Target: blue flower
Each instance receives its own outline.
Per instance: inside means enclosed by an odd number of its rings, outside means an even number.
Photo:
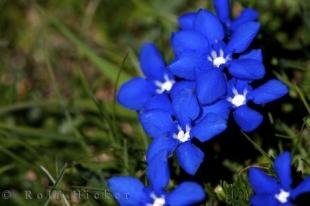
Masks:
[[[268,103],[277,99],[287,94],[288,90],[286,85],[281,82],[277,80],[270,80],[265,83],[257,88],[254,89],[250,86],[248,81],[237,80],[232,78],[228,83],[228,94],[227,101],[230,103],[231,107],[234,111],[233,116],[236,122],[241,128],[243,130],[247,132],[253,131],[255,129],[260,125],[263,119],[262,115],[258,112],[248,107],[247,104],[250,101],[255,104],[262,105]],[[222,111],[226,114],[225,110]]]
[[[170,94],[171,98],[171,107],[167,104],[164,106],[172,108],[172,112],[157,109],[147,110],[139,113],[139,118],[142,125],[147,134],[153,138],[153,141],[150,146],[147,153],[147,162],[153,162],[159,167],[165,163],[158,161],[152,161],[153,159],[162,154],[167,154],[166,158],[175,153],[180,166],[189,174],[195,174],[204,158],[204,153],[196,146],[191,142],[193,138],[197,138],[199,141],[204,142],[223,132],[227,126],[226,119],[212,111],[206,112],[202,114],[201,108],[194,93],[194,82],[181,81],[181,82],[176,83]]]
[[[283,205],[288,206],[293,205],[293,201],[301,194],[308,192],[310,192],[310,177],[307,178],[296,187],[292,188],[291,166],[290,166],[292,158],[289,152],[284,152],[275,159],[274,165],[274,169],[276,173],[277,177],[272,177],[264,173],[261,169],[255,168],[251,168],[249,171],[249,180],[252,187],[254,191],[254,194],[251,199],[251,204],[254,206],[276,206]]]
[[[202,187],[196,183],[192,182],[184,182],[179,185],[171,192],[167,192],[164,187],[159,189],[154,189],[153,185],[148,186],[144,186],[139,180],[133,177],[123,177],[113,177],[108,180],[108,186],[114,197],[118,201],[119,205],[124,206],[163,206],[167,205],[172,206],[186,206],[201,202],[205,197],[205,193]]]
[[[248,22],[257,20],[258,16],[258,12],[252,9],[248,8],[245,9],[241,11],[240,15],[235,19],[234,20],[230,18],[230,9],[229,0],[213,0],[214,6],[218,17],[222,24],[224,25],[226,33],[229,35],[239,26],[243,24]],[[197,12],[188,12],[181,16],[178,21],[181,29],[193,29],[194,25],[195,17],[196,19]]]
[[[195,20],[195,26],[193,30],[181,30],[173,34],[172,39],[172,46],[176,55],[176,58],[169,67],[171,68],[172,72],[181,77],[187,79],[195,79],[196,74],[206,70],[227,67],[229,71],[233,76],[238,77],[235,73],[233,68],[230,68],[236,66],[230,64],[236,62],[240,64],[246,60],[253,64],[252,71],[256,71],[255,76],[240,77],[240,78],[255,79],[261,78],[264,74],[264,69],[260,60],[252,58],[246,58],[244,57],[242,62],[238,62],[239,59],[234,60],[233,55],[242,53],[247,49],[258,32],[259,26],[258,22],[248,22],[240,26],[236,29],[226,44],[224,41],[225,35],[223,27],[218,18],[208,11],[206,10],[200,10]],[[241,69],[245,70],[248,69],[247,65],[243,64]],[[184,67],[189,67],[186,71]],[[184,75],[188,73],[189,76]]]
[[[237,27],[232,34],[228,41],[223,26],[218,18],[208,11],[200,9],[197,14],[194,21],[194,25],[193,29],[181,30],[173,34],[171,41],[172,46],[176,56],[173,62],[168,66],[174,75],[184,79],[197,81],[197,95],[200,103],[204,105],[213,103],[226,94],[226,76],[222,71],[226,68],[233,77],[246,80],[254,80],[262,78],[266,72],[261,57],[260,50],[254,50],[244,54],[247,49],[258,32],[259,27],[259,23],[255,22],[247,22]],[[206,91],[216,90],[215,92],[206,93]],[[238,58],[234,58],[237,54]]]
[[[141,77],[137,77],[130,80],[122,85],[118,93],[117,99],[120,104],[129,109],[136,110],[142,110],[149,102],[153,102],[150,108],[163,108],[157,104],[158,98],[160,101],[164,101],[168,99],[167,94],[172,88],[175,82],[173,75],[167,70],[163,59],[161,55],[153,43],[145,43],[141,50],[139,61],[140,59],[140,66],[146,78]]]

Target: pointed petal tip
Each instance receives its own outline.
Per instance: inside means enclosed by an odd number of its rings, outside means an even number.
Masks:
[[[213,14],[207,10],[205,9],[200,9],[197,14],[196,18],[195,19],[194,26],[195,30],[199,32],[207,38],[209,43],[211,45],[217,41],[219,41],[223,40],[225,34],[224,29],[224,28],[218,17]]]
[[[129,109],[134,110],[138,110],[142,109],[144,105],[147,101],[155,92],[155,86],[151,84],[151,83],[144,79],[139,77],[136,77],[124,83],[120,88],[117,94],[117,101],[123,106]]]
[[[285,84],[278,80],[274,79],[268,81],[262,85],[255,89],[249,93],[249,96],[255,104],[263,104],[271,102],[278,99],[282,97],[288,93],[288,88]]]
[[[247,49],[254,39],[258,32],[260,27],[260,24],[257,22],[251,21],[240,25],[233,31],[232,36],[226,47],[226,52],[231,53],[241,53]]]
[[[284,189],[289,190],[292,183],[291,170],[291,166],[292,158],[290,153],[286,151],[286,152],[281,153],[275,160],[274,163],[274,169]]]
[[[147,42],[142,45],[140,52],[139,57],[140,66],[142,71],[146,77],[155,80],[159,80],[163,78],[165,71],[165,63],[163,58],[160,52],[154,43],[150,42]]]

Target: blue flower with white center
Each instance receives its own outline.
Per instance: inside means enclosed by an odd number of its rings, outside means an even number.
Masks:
[[[215,102],[226,94],[226,78],[223,69],[228,68],[229,73],[234,77],[245,80],[253,80],[262,78],[266,72],[261,57],[260,50],[254,50],[244,54],[247,49],[258,32],[259,27],[259,23],[255,22],[247,22],[237,27],[228,41],[225,37],[225,33],[224,28],[219,19],[207,10],[199,10],[194,21],[194,27],[190,30],[181,30],[173,34],[171,42],[176,56],[174,61],[168,66],[173,74],[179,77],[189,80],[196,80],[197,84],[197,95],[200,103],[204,105]],[[209,93],[205,91],[215,91]]]
[[[173,76],[166,68],[164,61],[160,53],[157,49],[154,44],[150,43],[146,43],[142,47],[139,59],[141,68],[146,78],[140,77],[134,78],[123,84],[118,92],[117,98],[119,103],[125,107],[129,109],[136,110],[141,110],[148,106],[148,109],[155,108],[160,108],[164,109],[158,103],[158,101],[168,101],[168,97],[167,95],[173,87],[175,80]]]
[[[249,173],[249,180],[254,192],[254,194],[251,199],[251,205],[256,206],[279,206],[281,205],[286,206],[290,206],[294,205],[293,202],[299,195],[310,192],[310,176],[303,181],[296,187],[292,189],[291,164],[292,158],[290,152],[282,152],[275,160],[274,165],[274,169],[276,173],[277,177],[272,177],[264,173],[261,169],[257,168],[250,168]]]
[[[201,114],[201,109],[194,92],[194,83],[185,81],[176,83],[170,94],[172,106],[166,105],[168,107],[172,107],[172,112],[156,109],[140,112],[139,117],[141,124],[148,135],[153,138],[153,140],[147,152],[147,162],[149,163],[153,162],[155,167],[160,167],[167,162],[167,158],[173,154],[175,154],[180,165],[186,172],[192,175],[195,174],[204,158],[204,153],[190,141],[196,137],[199,141],[204,142],[223,132],[227,128],[227,123],[225,119],[211,111]],[[158,155],[162,155],[163,153],[167,155],[163,162],[158,160],[156,161],[151,161],[155,158],[156,159]]]
[[[259,87],[254,89],[248,84],[250,82],[234,79],[233,79],[228,82],[228,96],[226,100],[231,104],[231,108],[234,110],[233,115],[234,119],[241,129],[247,132],[253,131],[255,129],[260,125],[263,119],[262,115],[256,111],[248,107],[247,104],[250,100],[251,101],[256,104],[261,105],[268,103],[277,99],[287,94],[288,90],[286,85],[281,82],[277,80],[270,80],[265,83]],[[226,114],[226,111],[223,112]]]
[[[170,192],[165,191],[165,187],[159,189],[154,189],[153,185],[149,186],[144,186],[141,181],[133,177],[128,177],[113,177],[108,180],[108,186],[113,195],[118,202],[122,206],[180,206],[186,206],[195,204],[203,201],[205,197],[205,193],[202,187],[196,183],[192,182],[184,182],[177,186],[176,186],[174,190]],[[153,183],[157,183],[153,181]]]
[[[225,28],[226,34],[229,35],[239,26],[245,23],[252,21],[256,21],[258,17],[258,12],[252,9],[248,8],[245,9],[241,11],[240,15],[235,19],[231,19],[230,10],[229,0],[213,0],[213,1],[217,16]],[[196,19],[197,12],[189,12],[184,14],[178,19],[179,25],[181,29],[193,29],[194,25],[195,17]]]

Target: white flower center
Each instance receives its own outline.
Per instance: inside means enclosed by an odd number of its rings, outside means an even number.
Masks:
[[[166,202],[165,199],[165,197],[163,196],[157,197],[159,196],[156,196],[153,192],[151,195],[152,200],[153,198],[153,203],[149,203],[145,206],[164,206]]]
[[[191,128],[187,125],[186,124],[186,128],[185,132],[179,125],[178,128],[178,133],[175,133],[173,136],[174,138],[179,140],[181,142],[185,142],[189,140],[191,136],[190,137],[190,132]]]
[[[208,60],[212,62],[214,67],[219,68],[221,65],[226,64],[227,61],[231,59],[229,58],[231,57],[227,56],[225,58],[224,53],[222,49],[219,52],[219,56],[218,54],[214,49],[211,53],[211,57],[209,54],[208,59]]]
[[[237,90],[235,88],[232,90],[234,95],[233,97],[228,97],[227,100],[228,101],[236,107],[239,107],[245,104],[246,104],[246,100],[247,90],[245,90],[244,89],[243,94],[239,94]]]
[[[164,75],[164,80],[165,80],[164,82],[156,81],[155,80],[155,85],[159,88],[155,91],[159,94],[161,94],[165,92],[166,91],[170,91],[172,88],[175,82],[173,79],[169,79],[168,75]]]
[[[290,195],[290,193],[282,189],[280,189],[280,192],[274,196],[280,203],[287,203],[288,201],[288,199]]]
[[[217,57],[213,59],[213,65],[217,67],[221,67],[219,66],[226,63],[226,59],[223,57]]]

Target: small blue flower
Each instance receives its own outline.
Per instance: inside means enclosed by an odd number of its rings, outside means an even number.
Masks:
[[[255,168],[251,168],[249,171],[249,180],[252,187],[254,191],[254,194],[251,199],[251,205],[256,206],[281,206],[279,205],[288,206],[294,205],[293,202],[298,196],[302,194],[310,191],[310,177],[307,178],[296,187],[292,189],[291,164],[292,158],[289,152],[282,152],[276,159],[274,163],[274,169],[276,173],[277,177],[272,177],[264,173],[261,169]]]
[[[142,125],[147,134],[153,138],[153,141],[150,146],[147,153],[147,162],[153,162],[158,166],[165,163],[158,161],[152,161],[155,157],[164,153],[168,155],[166,158],[175,153],[180,166],[189,174],[195,174],[204,158],[204,153],[190,141],[196,137],[199,141],[204,142],[223,132],[227,126],[226,120],[212,111],[201,114],[201,109],[194,92],[194,82],[181,81],[181,82],[176,83],[170,94],[172,106],[166,105],[166,107],[172,107],[172,112],[157,109],[140,111],[139,118]]]
[[[254,89],[250,86],[248,81],[237,80],[232,78],[228,83],[228,94],[227,101],[231,104],[231,108],[234,110],[233,115],[236,122],[241,128],[243,130],[247,132],[253,131],[255,129],[260,125],[263,119],[262,115],[254,110],[248,107],[247,104],[250,101],[256,104],[261,105],[268,103],[277,99],[287,94],[288,90],[286,85],[281,82],[277,80],[270,80],[265,83],[259,87]],[[225,109],[224,111],[225,115],[226,113]]]
[[[140,66],[146,78],[141,77],[137,77],[130,80],[122,85],[118,93],[117,99],[120,104],[129,109],[136,110],[142,110],[149,102],[153,102],[151,106],[153,108],[161,108],[159,104],[157,104],[158,99],[165,102],[165,99],[168,99],[167,94],[172,88],[175,82],[173,75],[167,70],[163,59],[161,55],[153,43],[145,43],[141,50],[139,61],[140,59]]]
[[[222,71],[226,68],[233,77],[246,80],[254,80],[262,78],[266,72],[261,57],[260,50],[254,50],[244,54],[247,49],[258,32],[259,27],[259,23],[251,21],[238,26],[228,41],[223,26],[218,18],[208,11],[200,9],[197,13],[194,23],[193,29],[181,30],[173,34],[171,41],[172,46],[176,56],[174,60],[168,67],[173,74],[184,79],[197,81],[197,95],[200,103],[204,105],[213,103],[226,94],[226,76]],[[235,58],[235,54],[238,54],[238,58]],[[214,90],[216,92],[206,92]]]
[[[208,11],[206,10],[200,10],[195,19],[195,26],[193,30],[181,30],[173,34],[172,39],[172,46],[177,58],[173,62],[169,67],[179,76],[186,79],[195,79],[195,74],[207,69],[228,67],[229,72],[237,77],[231,67],[230,63],[234,61],[233,55],[242,53],[250,46],[259,29],[259,23],[255,22],[248,22],[240,26],[236,29],[226,44],[224,41],[225,35],[223,27],[218,18]],[[260,60],[249,58],[241,58],[244,60],[251,60],[254,67],[251,71],[258,73],[254,76],[248,76],[247,79],[260,79],[264,74],[264,69]],[[239,69],[248,69],[246,64],[241,66],[247,67]],[[190,76],[185,76],[186,72],[188,72]],[[189,67],[186,71],[184,67]],[[202,67],[208,67],[206,68],[200,68]]]
[[[108,186],[114,197],[118,201],[119,205],[124,206],[163,206],[167,205],[172,206],[186,206],[201,202],[205,197],[205,193],[202,187],[196,183],[192,182],[184,182],[177,186],[173,191],[169,192],[165,191],[165,188],[155,189],[151,186],[145,186],[137,179],[133,177],[113,177],[108,180]]]

